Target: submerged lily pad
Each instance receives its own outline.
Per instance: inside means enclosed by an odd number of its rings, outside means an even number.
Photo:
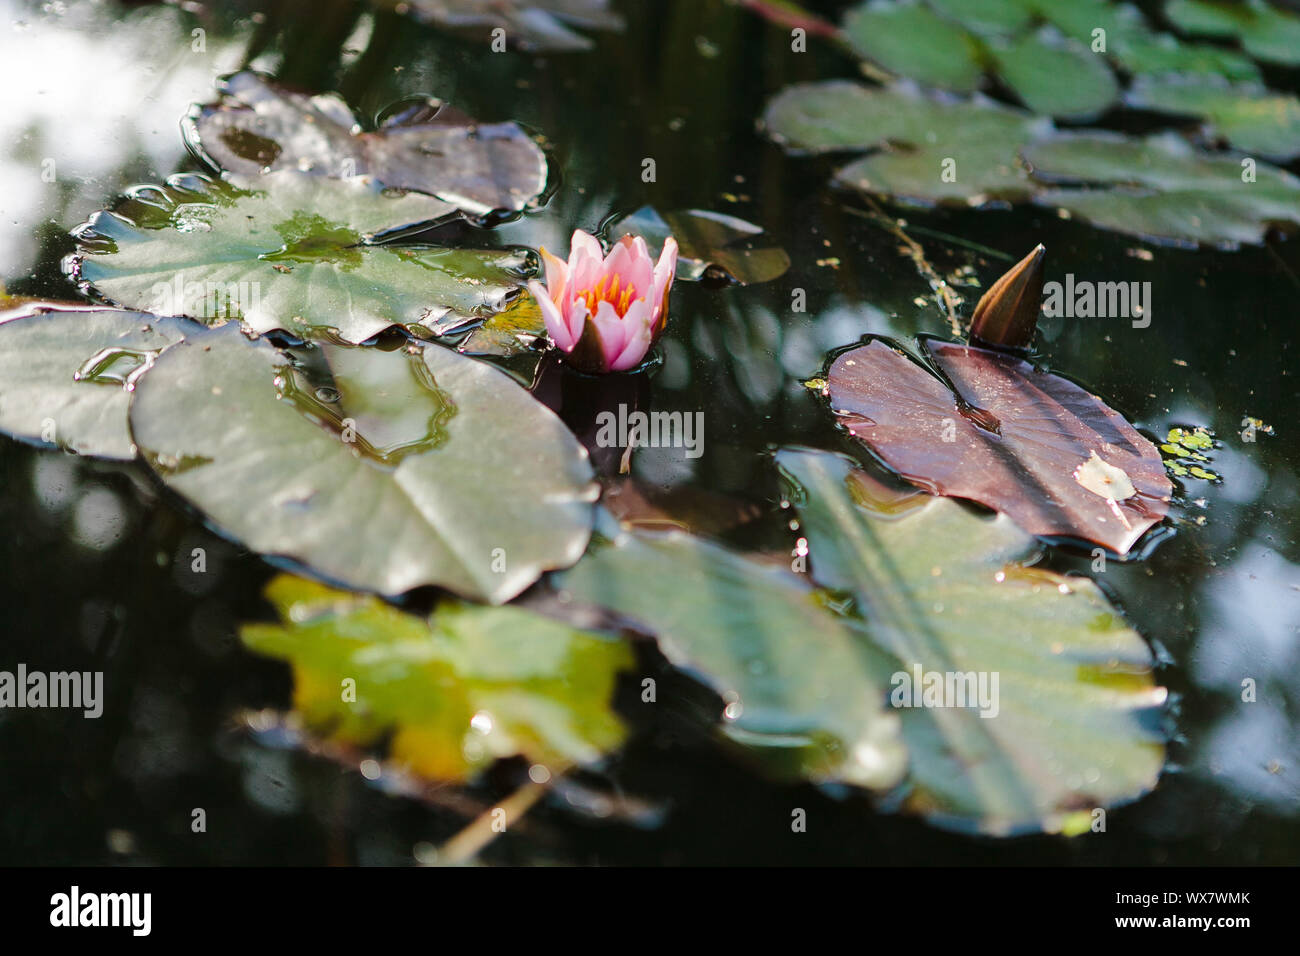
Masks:
[[[465,782],[498,759],[519,756],[558,775],[573,767],[593,763],[622,744],[627,731],[610,708],[617,674],[633,665],[631,648],[623,642],[580,631],[520,608],[475,606],[444,600],[427,619],[401,611],[373,597],[346,593],[284,574],[271,581],[266,594],[281,616],[281,624],[245,624],[239,635],[248,649],[288,661],[294,670],[294,710],[309,730],[333,743],[368,749],[383,744],[393,767],[432,782]],[[355,691],[350,701],[343,691],[345,686]]]
[[[624,26],[623,18],[610,9],[609,0],[494,0],[490,4],[477,0],[376,0],[388,6],[395,6],[423,21],[488,37],[493,29],[502,29],[508,42],[525,50],[541,53],[585,51],[593,46],[590,40],[570,27],[588,30],[621,31]]]
[[[1091,580],[1028,567],[1041,556],[1034,540],[1004,516],[980,516],[954,501],[923,495],[891,500],[846,457],[822,452],[783,449],[777,457],[808,540],[812,574],[817,582],[852,595],[865,621],[863,632],[900,661],[901,669],[891,676],[890,700],[900,713],[910,761],[903,807],[943,825],[998,834],[1039,830],[1075,832],[1089,828],[1092,809],[1133,800],[1153,787],[1165,759],[1159,710],[1168,696],[1153,680],[1153,653]],[[924,691],[936,678],[944,685],[955,674],[971,692],[964,702]]]
[[[518,293],[529,257],[518,250],[477,250],[415,245],[374,245],[371,240],[418,226],[446,213],[444,202],[417,192],[395,193],[364,177],[336,180],[285,171],[259,177],[254,187],[243,188],[197,175],[173,176],[165,186],[140,187],[113,211],[98,212],[75,232],[79,250],[65,262],[65,269],[86,289],[115,304],[167,315],[186,315],[214,325],[238,318],[258,333],[281,328],[302,337],[329,330],[348,342],[361,342],[397,324],[417,333],[446,333],[499,311]]]
[[[516,123],[480,123],[435,100],[421,100],[390,116],[376,131],[363,131],[345,102],[332,94],[309,96],[281,88],[255,72],[244,71],[222,79],[218,87],[221,98],[216,104],[194,107],[181,125],[188,145],[215,168],[246,176],[287,169],[337,178],[370,176],[385,187],[414,190],[438,197],[454,209],[480,216],[498,209],[517,213],[544,191],[547,179],[547,159],[535,142]]]
[[[500,371],[439,346],[411,344],[395,351],[325,344],[290,355],[262,340],[250,341],[233,325],[195,335],[159,358],[131,402],[131,429],[143,455],[166,484],[205,513],[218,528],[257,551],[298,561],[322,577],[359,589],[395,595],[421,585],[438,585],[479,601],[504,602],[523,591],[546,569],[566,566],[579,558],[590,535],[594,486],[586,452],[556,416]]]
[[[716,691],[725,701],[723,732],[777,770],[821,781],[845,781],[873,789],[891,788],[902,775],[906,759],[898,735],[899,719],[883,710],[884,678],[896,666],[885,656],[871,651],[853,631],[851,623],[834,615],[801,577],[781,567],[762,564],[726,548],[679,531],[661,533],[623,530],[613,527],[610,538],[555,582],[563,594],[581,603],[609,609],[654,636],[667,659]]]
[[[1172,241],[1188,245],[1203,243],[1229,248],[1241,243],[1260,244],[1271,225],[1300,226],[1300,179],[1267,163],[1199,152],[1173,134],[1159,134],[1140,140],[1108,133],[1079,133],[1036,142],[1025,149],[1025,157],[1033,166],[1035,178],[1048,182],[1078,184],[1094,188],[1050,189],[1039,194],[1037,202],[1066,210],[1096,225],[1158,241]]]
[[[184,337],[186,323],[145,313],[110,310],[37,308],[28,305],[21,310],[0,317],[0,429],[22,440],[46,443],[81,454],[116,460],[132,460],[137,452],[128,427],[128,406],[135,383],[152,365],[157,356]]]
[[[458,351],[471,355],[511,356],[528,350],[537,339],[546,335],[546,329],[540,306],[526,291],[506,309],[493,315],[470,333],[458,346]]]
[[[653,257],[657,258],[666,239],[671,236],[679,243],[677,279],[697,280],[714,270],[743,285],[765,282],[779,277],[789,269],[791,261],[785,249],[762,240],[764,229],[740,218],[704,210],[680,210],[661,214],[651,206],[645,206],[609,226],[609,238],[614,241],[625,235],[638,235],[645,239]]]
[[[1224,139],[1235,148],[1272,159],[1286,161],[1300,156],[1300,99],[1293,95],[1273,93],[1258,84],[1229,85],[1212,77],[1175,76],[1139,77],[1125,96],[1130,106],[1161,112],[1201,117],[1206,121],[1211,133]]]
[[[601,505],[626,527],[647,530],[680,530],[700,534],[716,535],[750,522],[761,516],[762,510],[755,502],[716,493],[690,485],[675,485],[669,488],[662,488],[629,475],[621,475],[603,482]]]
[[[1213,2],[1209,0],[1174,0],[1165,6],[1164,15],[1177,27],[1188,34],[1237,38],[1247,52],[1258,59],[1288,66],[1300,65],[1300,16],[1276,9],[1263,0],[1234,0],[1230,2]]]
[[[1002,512],[1033,535],[1079,537],[1123,555],[1166,514],[1172,490],[1157,449],[1116,412],[1081,387],[1005,352],[935,342],[927,353],[947,381],[879,339],[838,356],[830,368],[828,391],[831,407],[841,424],[896,473],[932,493],[970,499]],[[1119,471],[1136,492],[1123,498],[1105,492],[1107,468]],[[1095,455],[1104,468],[1088,465]]]

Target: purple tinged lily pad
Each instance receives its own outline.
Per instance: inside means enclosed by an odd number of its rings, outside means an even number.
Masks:
[[[247,178],[282,169],[336,178],[371,176],[385,187],[431,194],[449,204],[448,213],[457,209],[478,217],[494,210],[521,211],[545,190],[548,175],[546,156],[530,136],[514,122],[482,123],[436,100],[419,99],[391,112],[376,131],[363,131],[346,102],[332,94],[310,96],[285,89],[250,70],[221,79],[217,104],[195,105],[181,126],[189,147],[213,167]]]
[[[1009,353],[947,343],[931,343],[927,351],[941,377],[881,340],[839,355],[830,368],[828,391],[832,409],[841,423],[891,469],[931,493],[970,499],[1004,513],[1031,534],[1085,539],[1123,555],[1167,513],[1172,488],[1156,448],[1115,411],[1080,386]]]

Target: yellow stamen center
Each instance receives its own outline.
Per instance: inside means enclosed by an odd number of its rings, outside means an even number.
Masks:
[[[623,317],[632,303],[632,297],[635,290],[630,282],[620,290],[621,281],[618,275],[613,276],[612,282],[606,290],[606,284],[611,278],[607,275],[601,277],[594,287],[580,294],[581,298],[585,301],[588,311],[593,314],[597,311],[601,301],[608,301],[614,308],[619,317]]]

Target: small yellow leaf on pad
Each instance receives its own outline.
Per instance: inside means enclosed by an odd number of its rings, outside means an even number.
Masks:
[[[1108,500],[1110,509],[1126,528],[1131,528],[1131,524],[1119,507],[1117,502],[1133,496],[1136,491],[1126,472],[1122,469],[1107,462],[1092,450],[1088,459],[1075,469],[1073,476],[1082,487]]]
[[[1105,461],[1093,450],[1086,461],[1077,467],[1073,474],[1076,481],[1087,490],[1113,501],[1124,500],[1136,494],[1135,488],[1124,470]]]

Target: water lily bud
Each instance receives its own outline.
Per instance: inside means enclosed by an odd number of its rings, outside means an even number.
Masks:
[[[574,231],[568,263],[541,249],[546,282],[531,281],[528,288],[539,304],[552,342],[572,366],[587,372],[623,371],[638,366],[667,323],[667,296],[675,273],[678,248],[675,240],[669,237],[656,264],[643,238],[629,235],[620,239],[606,257],[597,239],[582,230]]]
[[[1026,348],[1031,343],[1041,309],[1044,281],[1044,269],[1045,247],[1040,243],[1028,255],[999,278],[980,299],[974,312],[969,336],[971,341],[1006,348]]]

